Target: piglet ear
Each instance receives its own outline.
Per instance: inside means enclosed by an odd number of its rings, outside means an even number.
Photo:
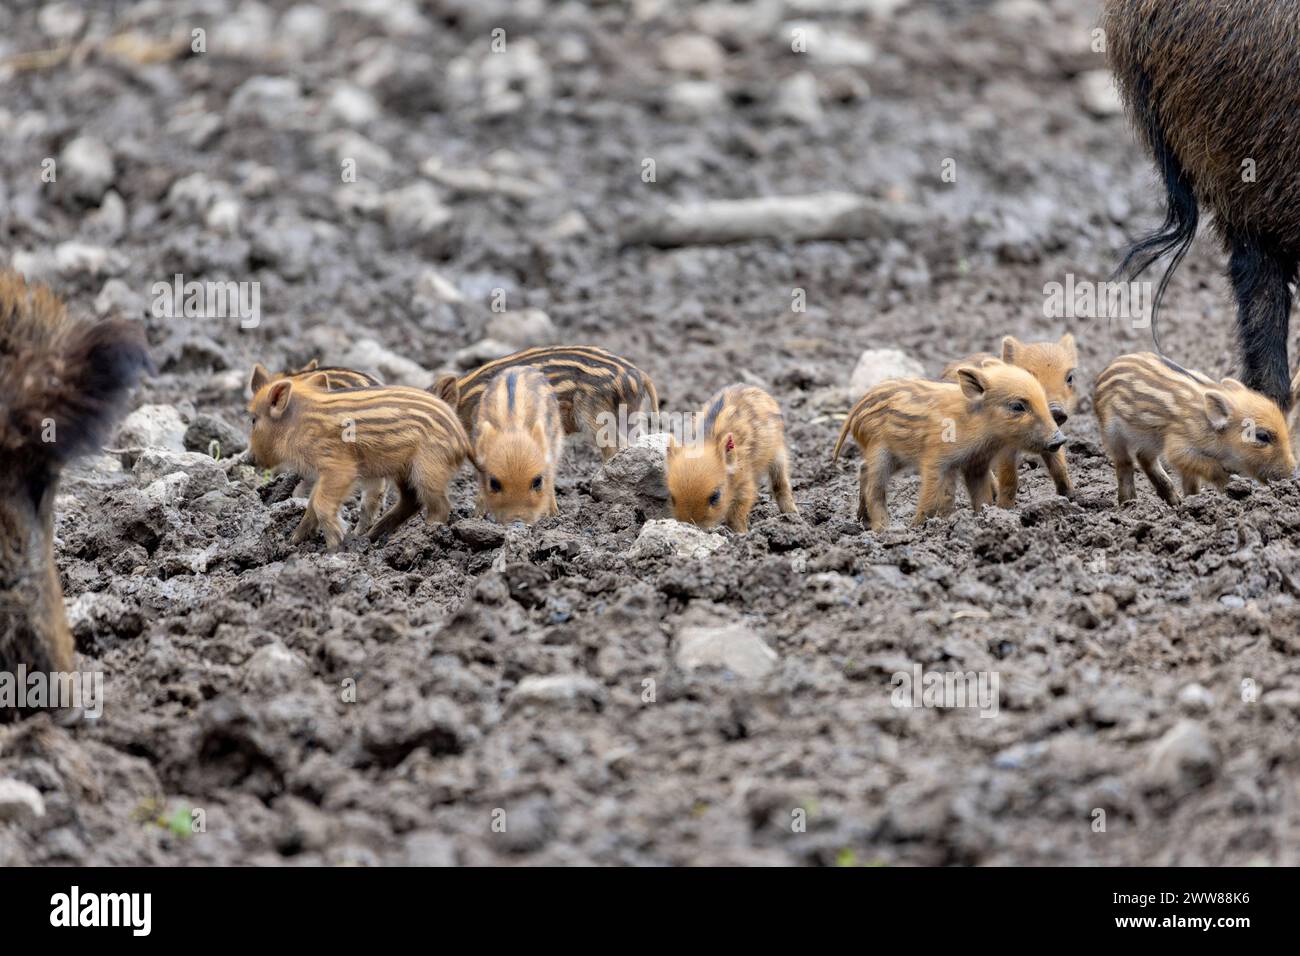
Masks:
[[[448,404],[454,409],[459,405],[459,388],[458,379],[455,374],[448,373],[441,376],[429,387],[428,391]]]
[[[1234,378],[1229,377],[1221,380],[1220,385],[1231,390],[1245,391],[1248,388],[1242,382]],[[1300,373],[1296,376],[1300,379]],[[1294,380],[1293,387],[1294,389]]]
[[[1204,405],[1208,422],[1215,431],[1223,431],[1227,426],[1231,418],[1231,407],[1226,397],[1222,392],[1213,390],[1205,392]]]
[[[249,387],[252,394],[255,395],[270,381],[271,376],[268,370],[259,363],[255,365],[250,378]]]
[[[969,366],[964,366],[956,370],[957,381],[967,399],[980,399],[987,390],[987,381],[983,373],[979,370]]]
[[[288,379],[283,379],[272,384],[270,390],[268,398],[269,404],[269,414],[274,421],[281,418],[287,409],[292,390],[292,381]]]
[[[729,471],[735,467],[737,456],[734,434],[728,432],[723,438],[720,444],[726,466]]]
[[[319,363],[317,358],[313,358],[298,371],[301,372],[307,372],[315,370],[317,368]]]
[[[1003,338],[1002,343],[1002,361],[1008,363],[1013,363],[1017,353],[1021,348],[1021,343],[1013,336],[1008,335]]]
[[[1077,350],[1075,338],[1072,333],[1065,333],[1059,341],[1059,345],[1072,359],[1077,361]]]
[[[330,388],[330,379],[328,373],[321,372],[310,376],[305,380],[306,384],[312,387],[327,390]]]

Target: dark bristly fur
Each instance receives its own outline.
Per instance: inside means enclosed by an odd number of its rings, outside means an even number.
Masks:
[[[52,552],[54,501],[61,469],[75,457],[94,449],[103,441],[142,370],[151,367],[141,326],[125,320],[92,324],[70,320],[62,303],[45,287],[29,287],[20,274],[0,271],[0,671],[14,672],[20,664],[32,671],[71,671],[75,658]],[[14,716],[0,710],[0,720]]]
[[[1173,254],[1153,298],[1156,311],[1169,281],[1196,234],[1202,204],[1214,213],[1214,224],[1230,256],[1229,273],[1238,304],[1237,333],[1244,383],[1273,399],[1284,411],[1292,405],[1287,353],[1291,290],[1300,262],[1300,205],[1294,200],[1294,184],[1300,177],[1300,128],[1294,106],[1300,94],[1300,0],[1107,0],[1103,20],[1113,72],[1132,118],[1155,161],[1167,195],[1168,207],[1163,227],[1130,247],[1118,271],[1136,277],[1161,257]],[[1244,181],[1242,163],[1249,158],[1255,162],[1255,182]]]

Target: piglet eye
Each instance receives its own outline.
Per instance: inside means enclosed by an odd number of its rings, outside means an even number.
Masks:
[[[541,490],[543,483],[543,477],[539,475],[534,478],[531,483],[531,488],[533,491],[537,491]]]
[[[1263,430],[1256,430],[1255,437],[1258,443],[1262,445],[1268,445],[1272,443],[1273,437],[1269,431]]]
[[[1075,374],[1072,370],[1071,372],[1067,374],[1065,381],[1068,386],[1073,387],[1075,379]]]
[[[490,491],[494,493],[498,493],[502,490],[502,486],[499,480],[494,476],[489,478],[489,482],[488,483]]]
[[[1023,414],[1026,410],[1026,405],[1020,401],[1014,401],[1009,403],[1008,407],[1011,412],[1015,414]]]
[[[707,501],[711,507],[715,507],[719,504],[721,497],[721,493],[720,489],[715,489]]]

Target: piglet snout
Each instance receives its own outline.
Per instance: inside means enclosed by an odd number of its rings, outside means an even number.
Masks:
[[[1053,419],[1058,426],[1064,425],[1067,421],[1069,417],[1063,406],[1058,403],[1050,403],[1049,410]]]
[[[1046,450],[1049,452],[1054,452],[1061,448],[1066,442],[1066,438],[1062,432],[1058,429],[1051,437],[1046,444]]]

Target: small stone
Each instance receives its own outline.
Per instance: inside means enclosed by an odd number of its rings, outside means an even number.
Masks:
[[[453,839],[444,834],[430,830],[421,830],[406,835],[403,841],[406,865],[414,867],[452,867],[457,865],[456,851]]]
[[[1181,688],[1177,696],[1177,702],[1184,712],[1193,715],[1202,715],[1208,712],[1214,705],[1214,697],[1208,689],[1198,683],[1192,683]]]
[[[843,27],[833,27],[813,21],[791,21],[782,26],[783,36],[790,38],[791,49],[818,62],[830,65],[862,67],[869,65],[875,60],[875,50],[872,44],[848,32]]]
[[[85,24],[85,15],[77,3],[59,2],[44,5],[40,10],[37,21],[42,32],[51,39],[66,41],[80,33]]]
[[[357,341],[342,357],[339,364],[345,367],[360,369],[376,373],[384,383],[421,388],[427,387],[432,382],[433,376],[419,364],[394,352],[372,339],[367,338]]]
[[[303,114],[303,97],[299,80],[291,76],[256,76],[245,80],[230,97],[228,112],[232,118],[257,120],[266,126],[274,128],[285,125],[287,120]]]
[[[166,476],[182,472],[191,478],[184,490],[186,498],[194,498],[214,490],[226,489],[228,480],[223,468],[211,456],[194,452],[177,453],[154,448],[145,448],[134,462],[133,471],[138,483],[143,486],[149,485]]]
[[[604,705],[605,693],[604,686],[588,675],[575,673],[542,676],[530,675],[521,680],[510,696],[509,705],[513,707],[532,705],[598,710]]]
[[[726,539],[720,535],[710,533],[693,525],[687,524],[670,519],[647,520],[627,553],[628,560],[650,558],[675,557],[700,560],[705,558],[725,545]]]
[[[417,181],[403,188],[387,193],[383,198],[383,209],[386,225],[397,237],[417,239],[437,233],[452,220],[452,211],[443,203],[437,188],[425,181]]]
[[[454,355],[453,359],[456,366],[461,369],[468,369],[475,368],[495,359],[503,357],[517,351],[516,347],[508,343],[501,342],[494,339],[483,339],[457,351]]]
[[[824,116],[819,96],[817,80],[810,72],[800,72],[783,81],[778,88],[772,109],[775,116],[806,126],[817,126],[823,121]]]
[[[729,103],[726,93],[719,84],[706,80],[684,80],[673,84],[668,90],[666,100],[669,113],[678,118],[694,118],[718,114],[728,109]]]
[[[542,309],[530,308],[521,310],[494,314],[487,324],[485,331],[488,338],[510,344],[519,349],[552,344],[558,341],[558,333],[553,322]]]
[[[247,447],[247,437],[242,430],[235,427],[219,417],[205,413],[197,415],[194,421],[186,430],[183,440],[186,449],[190,451],[212,454],[214,444],[222,458],[228,458],[243,452]]]
[[[704,34],[676,34],[664,40],[660,47],[660,60],[666,68],[674,72],[708,76],[718,75],[725,69],[726,53],[716,41]]]
[[[665,476],[666,444],[667,436],[661,432],[638,437],[638,444],[622,449],[603,464],[599,473],[592,479],[591,494],[598,501],[629,505],[639,508],[649,518],[663,518],[668,516]]]
[[[363,126],[377,119],[380,114],[379,104],[369,92],[352,84],[342,83],[334,88],[325,106],[326,114],[346,125],[356,127]]]
[[[115,179],[115,170],[113,153],[103,141],[91,136],[80,136],[70,141],[62,150],[57,165],[57,182],[63,185],[74,197],[97,205]]]
[[[886,348],[884,349],[869,349],[862,352],[850,378],[849,387],[855,401],[872,388],[884,381],[897,378],[926,377],[925,369],[920,363],[900,350]]]
[[[682,628],[677,635],[676,663],[681,669],[692,670],[703,667],[722,667],[744,678],[759,679],[771,672],[777,661],[777,654],[748,626],[738,623],[724,626],[694,626]]]
[[[1105,117],[1123,115],[1123,104],[1110,71],[1105,69],[1085,71],[1079,75],[1076,82],[1082,104],[1087,111],[1097,117]]]
[[[173,405],[144,405],[131,412],[121,423],[115,443],[116,447],[140,449],[150,448],[181,452],[185,451],[184,437],[187,426],[179,411]],[[124,456],[124,463],[128,468],[134,463],[134,456]]]
[[[415,291],[417,295],[426,297],[447,304],[459,304],[465,301],[464,296],[452,281],[434,269],[429,268],[423,271],[416,282]]]
[[[260,693],[277,693],[286,691],[308,674],[308,667],[301,658],[277,640],[260,647],[249,657],[244,666],[245,678],[250,688]]]
[[[0,779],[0,822],[14,822],[22,824],[45,815],[45,808],[43,799],[39,791],[27,783],[10,778]]]
[[[1204,725],[1197,721],[1186,719],[1180,721],[1155,743],[1148,758],[1145,769],[1145,780],[1152,789],[1162,790],[1179,796],[1205,785],[1217,775],[1221,760],[1218,749]]]
[[[484,518],[475,517],[459,520],[452,528],[453,534],[476,551],[489,550],[499,547],[506,539],[506,530],[504,526]]]
[[[144,315],[146,299],[119,278],[109,278],[94,301],[95,312],[101,317],[116,316],[130,318],[139,318]]]
[[[301,52],[316,52],[324,48],[330,39],[330,25],[328,12],[316,6],[308,4],[299,4],[289,9],[282,17],[279,24],[279,36],[286,42]]]

